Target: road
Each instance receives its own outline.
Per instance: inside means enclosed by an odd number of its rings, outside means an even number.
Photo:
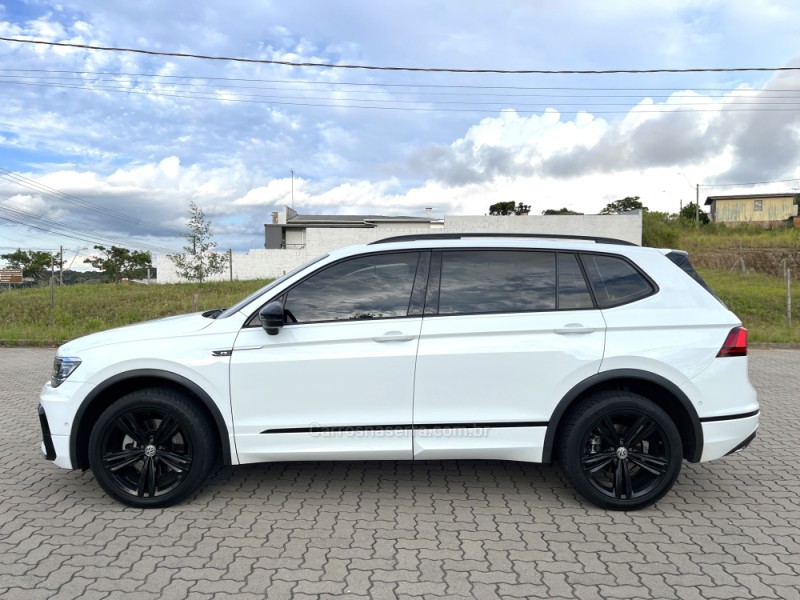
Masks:
[[[49,374],[53,349],[0,348],[0,405],[5,413],[0,421],[0,598],[45,598],[271,598],[493,598],[800,598],[800,409],[796,381],[800,373],[800,350],[751,350],[751,379],[759,391],[763,412],[759,436],[745,453],[702,465],[685,464],[674,490],[653,508],[630,514],[602,511],[580,501],[553,466],[481,461],[290,463],[221,468],[196,497],[175,508],[145,511],[124,507],[105,497],[89,473],[64,471],[39,458],[38,389]]]

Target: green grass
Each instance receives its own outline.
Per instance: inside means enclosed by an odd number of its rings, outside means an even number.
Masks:
[[[668,214],[657,212],[646,212],[643,216],[643,245],[657,247],[681,249],[689,251],[706,250],[731,250],[740,248],[763,248],[800,250],[800,228],[794,228],[785,224],[767,229],[748,223],[730,225],[711,223],[697,227],[693,222],[672,218]]]
[[[792,228],[784,227],[772,229],[764,229],[748,225],[742,225],[733,227],[711,226],[705,227],[680,229],[676,247],[687,251],[698,250],[713,250],[747,248],[789,249],[800,250],[800,228]]]
[[[55,288],[55,309],[49,309],[49,289],[43,288],[14,290],[0,293],[0,342],[7,343],[57,344],[90,333],[110,328],[192,311],[192,295],[198,294],[198,311],[229,306],[263,285],[266,281],[237,281],[218,283],[155,285],[138,285],[84,284]],[[800,342],[800,282],[795,282],[792,298],[795,313],[791,329],[786,325],[785,282],[779,278],[756,273],[731,273],[702,269],[701,274],[729,308],[739,316],[749,331],[751,342]]]
[[[82,284],[54,288],[54,309],[50,307],[49,288],[17,289],[0,293],[0,341],[9,344],[21,343],[56,344],[97,331],[167,316],[191,312],[193,295],[198,294],[197,310],[227,307],[264,285],[267,281],[236,281],[219,283],[150,285]]]
[[[748,328],[749,340],[753,342],[794,343],[800,342],[800,286],[800,282],[792,281],[792,327],[788,326],[786,318],[786,285],[784,279],[758,273],[732,273],[702,269],[697,269],[703,278],[715,292],[742,321],[744,326]]]

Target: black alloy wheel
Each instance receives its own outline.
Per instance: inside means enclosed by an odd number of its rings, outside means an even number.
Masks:
[[[100,485],[113,497],[131,506],[144,507],[168,506],[181,500],[196,490],[205,478],[213,463],[213,433],[204,415],[184,397],[170,390],[158,388],[133,392],[111,405],[99,418],[90,437],[90,464]]]
[[[580,493],[591,502],[601,507],[619,510],[633,510],[643,508],[656,502],[670,490],[679,473],[682,459],[682,449],[680,436],[675,425],[666,412],[649,400],[628,392],[606,392],[592,397],[570,414],[564,428],[561,443],[560,462],[565,475]]]

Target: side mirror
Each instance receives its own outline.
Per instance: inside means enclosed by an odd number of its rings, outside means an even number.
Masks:
[[[268,335],[277,335],[280,329],[284,326],[285,320],[283,303],[280,301],[273,301],[265,306],[259,313],[259,318],[262,326]]]

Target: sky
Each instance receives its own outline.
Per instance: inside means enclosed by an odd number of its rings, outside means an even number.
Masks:
[[[595,214],[614,199],[638,195],[648,209],[676,213],[681,205],[713,194],[797,191],[800,186],[800,70],[629,74],[514,74],[431,72],[295,66],[84,49],[0,41],[0,254],[22,249],[64,250],[79,265],[96,244],[162,253],[182,251],[190,201],[204,209],[220,249],[240,251],[264,247],[263,225],[285,205],[303,214],[370,214],[424,216],[429,206],[435,216],[487,214],[491,203],[512,200],[530,205],[533,215],[555,207]],[[121,3],[98,0],[0,0],[0,37],[255,60],[463,70],[574,70],[800,67],[800,4],[793,0],[673,0],[669,2],[509,0],[291,1],[143,0]]]

